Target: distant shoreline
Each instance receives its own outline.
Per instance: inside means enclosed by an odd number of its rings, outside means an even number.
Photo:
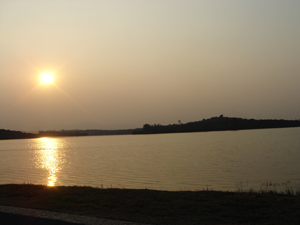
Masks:
[[[250,119],[246,119],[234,117],[225,117],[221,115],[218,117],[213,117],[208,119],[204,119],[200,121],[190,122],[183,124],[179,120],[177,124],[172,124],[166,125],[156,124],[152,125],[148,124],[144,124],[142,128],[131,129],[109,130],[100,130],[96,129],[86,130],[64,130],[56,131],[54,130],[40,131],[36,133],[27,133],[25,132],[0,129],[0,140],[21,139],[37,138],[46,137],[60,137],[83,136],[90,136],[113,135],[127,135],[134,134],[132,135],[143,134],[152,134],[175,133],[200,132],[217,131],[243,130],[256,129],[284,128],[295,127],[300,127],[300,120],[282,120],[284,119],[276,120],[266,119],[260,120]]]
[[[218,131],[243,130],[256,129],[284,128],[293,127],[300,127],[300,120],[276,120],[266,119],[260,120],[250,119],[246,119],[234,117],[224,117],[222,114],[218,117],[213,117],[209,119],[204,119],[200,121],[191,122],[183,124],[179,121],[179,123],[177,124],[162,125],[158,124],[151,125],[149,124],[145,124],[142,129],[136,130],[132,134],[148,134],[171,133],[199,132]]]

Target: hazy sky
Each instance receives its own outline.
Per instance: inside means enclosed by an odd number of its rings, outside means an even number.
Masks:
[[[223,114],[224,116],[263,119],[300,119],[300,0],[163,0],[29,0],[0,0],[0,129],[32,130],[47,129],[86,129],[90,128],[107,129],[142,127],[146,123],[174,124],[179,120],[183,123],[200,120]],[[55,73],[54,85],[41,85],[39,76],[42,71],[51,71]]]

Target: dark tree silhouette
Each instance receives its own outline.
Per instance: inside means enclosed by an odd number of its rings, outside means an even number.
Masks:
[[[204,119],[201,121],[191,122],[184,124],[180,123],[171,125],[171,124],[165,126],[158,124],[153,125],[145,124],[142,129],[133,130],[133,134],[142,134],[165,133],[191,132],[215,131],[234,130],[255,129],[272,128],[295,127],[300,127],[300,120],[265,120],[245,119],[234,117],[224,117],[222,113],[219,117],[213,117],[209,119]]]

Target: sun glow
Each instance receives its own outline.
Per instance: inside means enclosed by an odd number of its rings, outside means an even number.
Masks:
[[[44,84],[52,84],[54,80],[54,74],[51,72],[42,72],[40,75],[41,83]]]

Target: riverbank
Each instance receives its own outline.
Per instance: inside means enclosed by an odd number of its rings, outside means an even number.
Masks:
[[[79,187],[51,187],[39,185],[23,184],[24,185],[9,184],[7,185],[0,185],[0,205],[4,205],[38,209],[59,212],[103,218],[153,224],[265,224],[300,224],[300,196],[298,192],[296,195],[289,192],[284,193],[268,192],[236,192],[204,191],[166,191],[131,189],[127,189]]]
[[[200,132],[217,131],[224,131],[258,129],[283,128],[300,127],[300,120],[288,120],[262,119],[258,120],[252,119],[248,119],[233,117],[224,117],[222,114],[218,117],[212,117],[208,119],[203,119],[199,121],[185,123],[181,123],[181,121],[177,124],[172,124],[166,125],[156,124],[152,125],[148,124],[144,124],[142,128],[128,129],[106,130],[93,129],[83,130],[79,129],[71,130],[52,130],[40,131],[33,133],[25,133],[25,132],[0,129],[0,140],[19,139],[37,138],[46,137],[62,137],[85,136],[119,135],[142,134],[151,134],[174,133]]]

